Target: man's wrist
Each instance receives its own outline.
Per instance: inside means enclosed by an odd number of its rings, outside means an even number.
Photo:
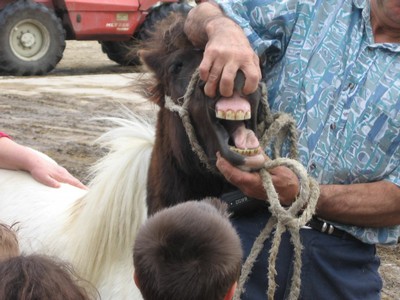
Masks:
[[[190,10],[185,21],[184,27],[184,31],[187,36],[194,46],[204,48],[208,41],[206,30],[206,26],[209,18],[222,13],[215,5],[208,2],[204,2],[196,6]]]
[[[209,39],[218,31],[223,30],[221,29],[231,28],[233,24],[234,27],[238,26],[234,21],[227,17],[221,12],[221,14],[217,14],[213,16],[211,16],[206,20],[205,27],[207,35]]]

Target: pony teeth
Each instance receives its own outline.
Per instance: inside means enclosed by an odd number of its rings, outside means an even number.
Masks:
[[[253,156],[259,154],[260,147],[254,148],[252,148],[240,149],[233,146],[230,146],[230,150],[237,153],[242,155],[245,156]]]
[[[216,113],[216,117],[220,119],[231,120],[240,120],[238,121],[244,120],[251,119],[251,112],[249,111],[244,112],[243,110],[239,110],[235,112],[236,111],[230,110],[225,111],[223,110],[217,110]]]

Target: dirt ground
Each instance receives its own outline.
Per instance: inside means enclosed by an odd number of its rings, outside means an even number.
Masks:
[[[109,60],[101,51],[100,45],[96,42],[83,42],[69,41],[62,60],[55,70],[46,76],[36,77],[20,77],[0,76],[0,129],[12,135],[16,141],[39,150],[51,156],[73,174],[83,181],[87,181],[88,169],[91,164],[103,154],[102,149],[97,148],[93,141],[111,125],[106,121],[97,118],[115,116],[123,116],[124,110],[128,109],[149,117],[154,118],[156,107],[149,104],[140,96],[133,91],[134,83],[142,77],[136,68],[122,67]],[[378,251],[381,258],[381,272],[384,282],[382,299],[400,299],[400,245],[392,247],[379,247]]]

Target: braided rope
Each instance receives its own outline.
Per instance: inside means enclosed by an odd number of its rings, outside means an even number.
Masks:
[[[219,174],[215,166],[210,165],[208,161],[207,156],[197,140],[194,129],[190,121],[189,113],[187,109],[189,103],[190,97],[194,90],[199,78],[199,71],[200,70],[196,69],[192,76],[187,88],[186,92],[183,97],[183,101],[182,106],[175,104],[173,100],[169,96],[165,95],[165,107],[173,112],[177,112],[181,118],[192,148],[193,152],[197,154],[201,162],[205,165],[208,170],[215,174]]]
[[[269,256],[268,283],[267,298],[273,300],[276,288],[275,278],[277,274],[275,266],[282,235],[285,231],[289,231],[291,235],[291,241],[294,246],[294,257],[293,261],[294,267],[289,298],[291,300],[299,299],[301,284],[301,268],[302,264],[301,257],[302,246],[300,238],[300,228],[306,224],[314,214],[319,195],[319,185],[313,178],[308,175],[304,167],[297,160],[298,153],[297,144],[297,129],[294,119],[287,114],[279,113],[272,115],[267,100],[266,86],[262,83],[262,98],[261,102],[264,116],[264,120],[259,124],[257,129],[261,136],[260,143],[263,148],[272,144],[273,155],[274,159],[266,161],[260,173],[269,204],[269,209],[272,215],[265,227],[256,239],[249,255],[243,265],[237,288],[233,300],[239,300],[241,295],[245,291],[244,286],[248,279],[254,264],[263,247],[264,243],[269,237],[275,227],[275,233],[273,238]],[[196,138],[194,129],[190,122],[190,118],[187,109],[190,97],[193,93],[199,77],[199,73],[197,69],[192,76],[183,99],[182,106],[175,104],[169,96],[165,95],[165,107],[173,112],[177,112],[181,118],[189,139],[192,149],[211,172],[218,174],[216,167],[210,165],[206,155]],[[286,208],[280,204],[279,197],[273,185],[269,170],[279,166],[286,166],[296,174],[300,181],[300,193],[290,207]],[[283,144],[288,138],[290,147],[289,158],[280,157]]]

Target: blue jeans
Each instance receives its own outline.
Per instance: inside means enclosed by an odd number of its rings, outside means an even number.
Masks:
[[[380,294],[382,287],[382,281],[378,271],[380,261],[376,254],[376,249],[374,245],[369,245],[350,238],[340,238],[319,232],[313,229],[301,229],[301,239],[303,246],[302,258],[301,289],[300,299],[307,300],[352,300],[356,299],[365,300],[380,299]],[[266,294],[268,282],[268,255],[272,238],[266,241],[263,249],[254,265],[241,299],[255,300],[267,298]],[[276,278],[277,288],[275,292],[275,299],[286,299],[289,294],[293,268],[293,247],[290,241],[290,235],[286,231],[282,238],[276,265],[277,274]],[[250,215],[231,218],[233,223],[241,238],[245,257],[249,254],[254,241],[264,227],[270,215],[265,209]]]

